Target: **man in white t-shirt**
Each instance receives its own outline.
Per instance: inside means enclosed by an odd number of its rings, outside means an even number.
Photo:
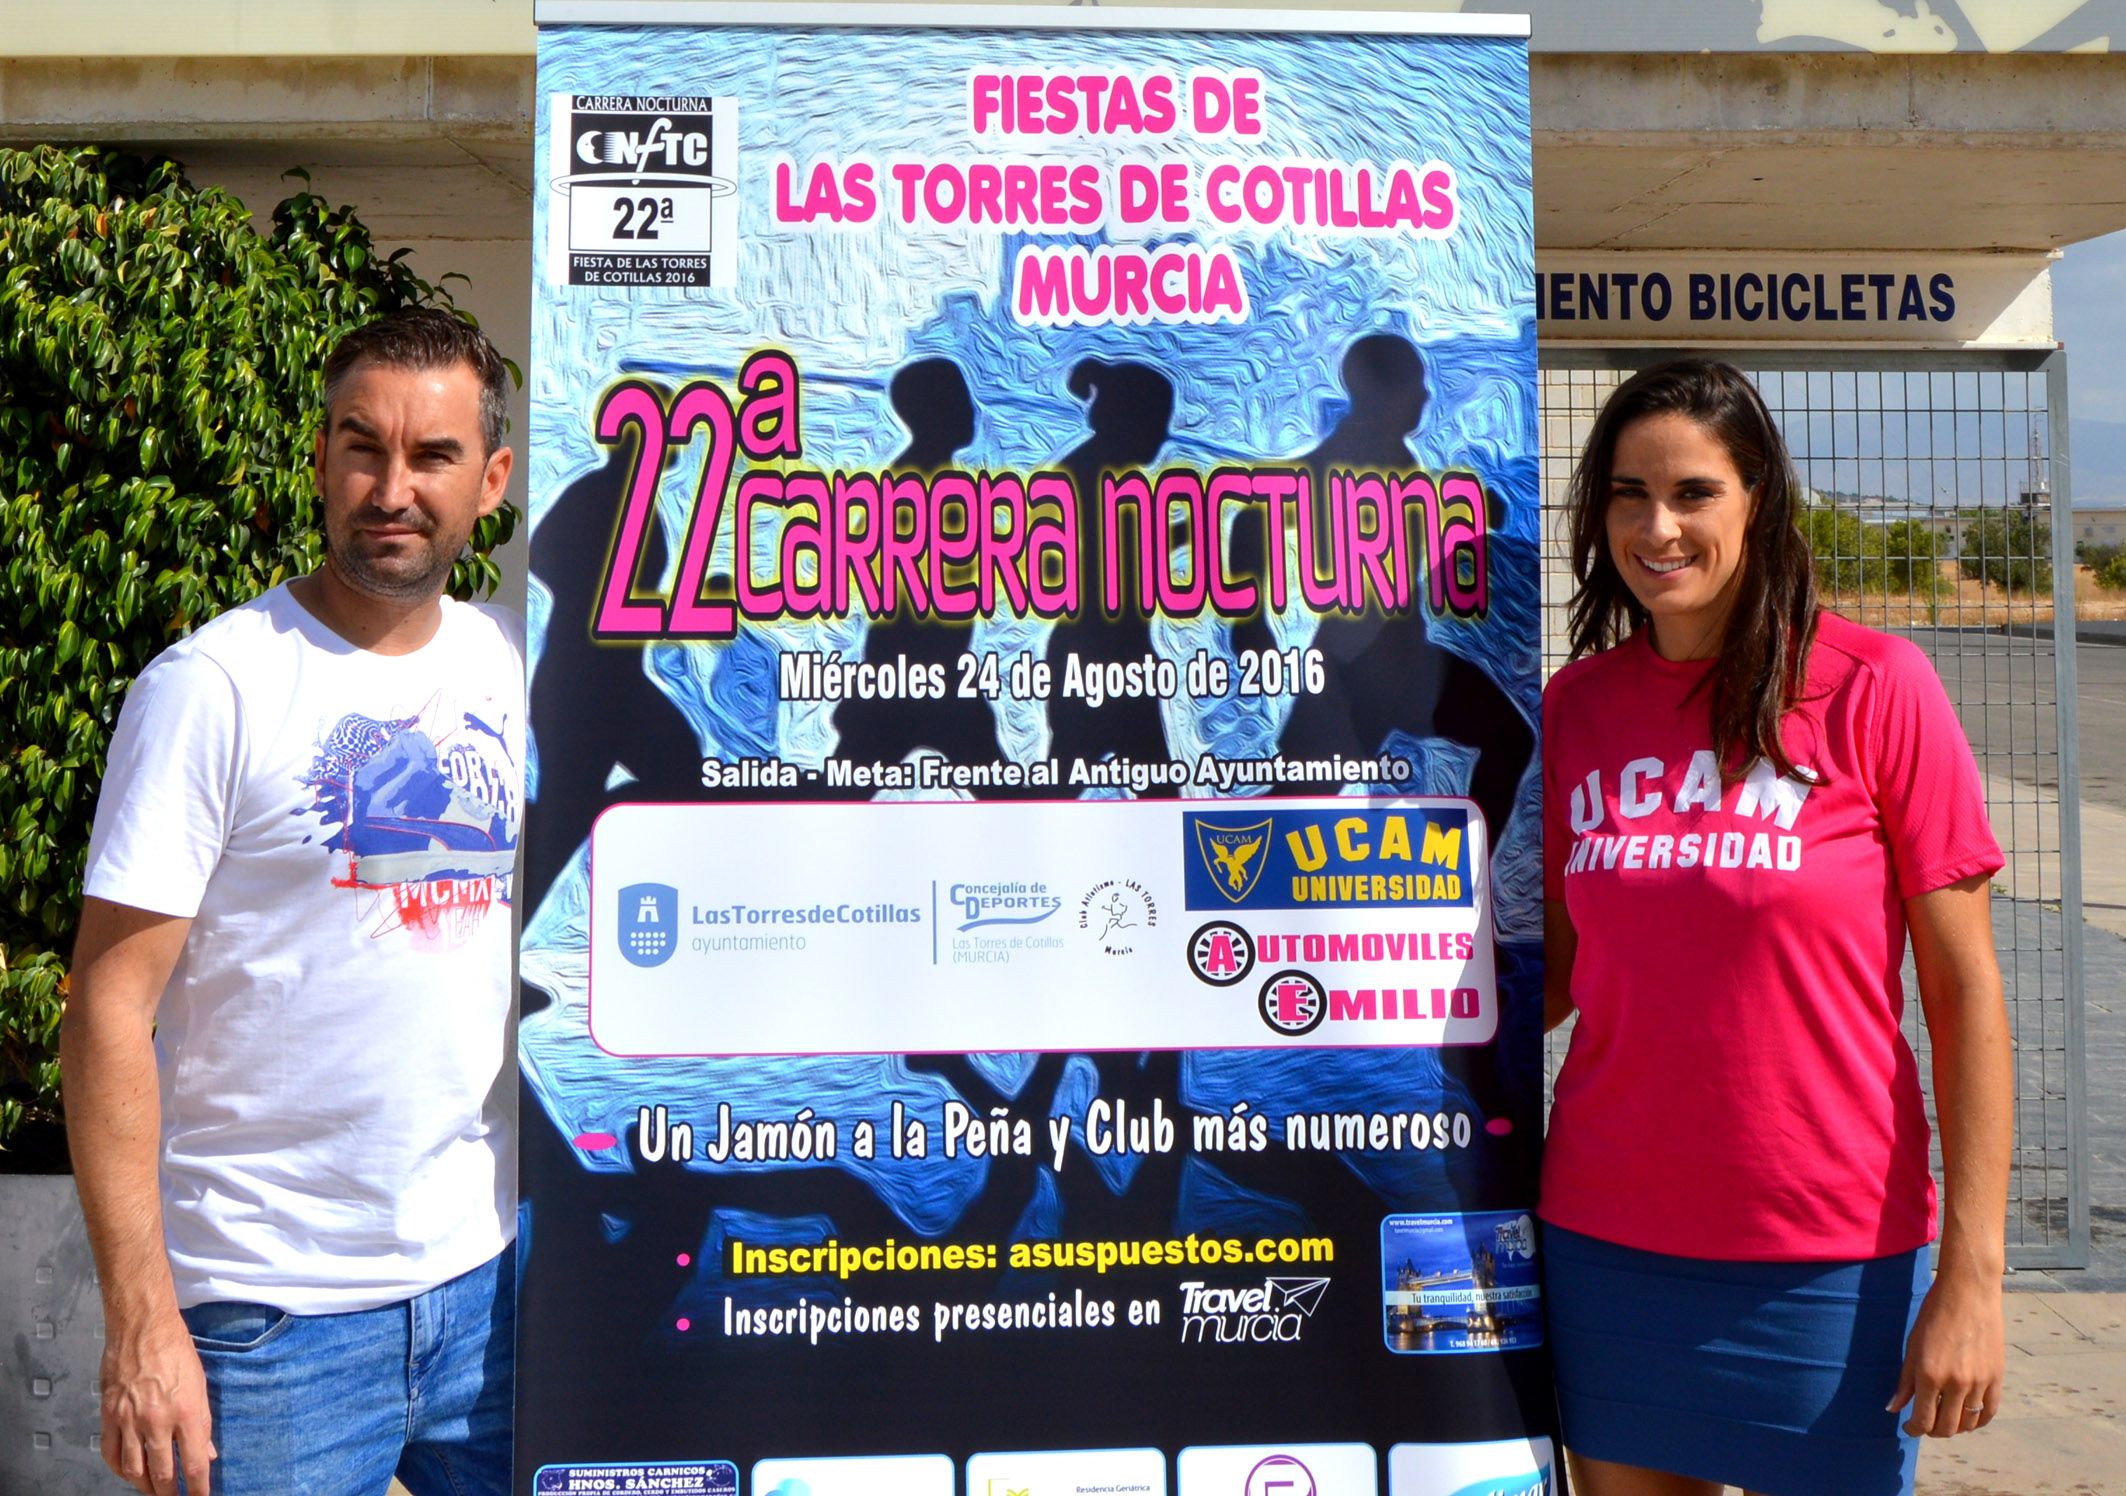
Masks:
[[[522,624],[508,613],[441,595],[476,520],[501,504],[513,457],[503,444],[504,365],[485,336],[452,315],[423,309],[355,330],[327,361],[325,423],[314,452],[327,552],[324,566],[208,623],[152,661],[126,697],[96,815],[61,1051],[70,1139],[105,1302],[101,1439],[108,1464],[142,1493],[226,1496],[380,1493],[394,1474],[418,1495],[505,1492],[509,1485],[516,1206],[510,900],[520,812],[524,685]]]

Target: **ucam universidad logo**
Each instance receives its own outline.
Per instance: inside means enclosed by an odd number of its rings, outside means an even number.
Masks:
[[[1273,822],[1269,817],[1247,825],[1226,825],[1198,815],[1193,821],[1198,851],[1217,891],[1234,904],[1243,902],[1259,880],[1268,859],[1262,855],[1267,847]]]
[[[1243,824],[1224,816],[1185,812],[1184,907],[1192,911],[1267,910],[1395,905],[1406,907],[1473,907],[1475,891],[1475,852],[1485,835],[1481,814],[1471,801],[1354,805],[1348,807],[1276,809],[1267,818]]]

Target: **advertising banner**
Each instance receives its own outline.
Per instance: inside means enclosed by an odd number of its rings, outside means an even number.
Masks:
[[[531,463],[532,808],[527,833],[518,1490],[757,1496],[1413,1496],[1551,1491],[1555,1461],[1534,1201],[1541,1114],[1535,319],[1525,27],[1489,17],[573,4],[541,7]]]

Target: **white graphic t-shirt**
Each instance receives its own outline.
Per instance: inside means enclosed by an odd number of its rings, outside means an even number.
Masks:
[[[427,1290],[484,1262],[514,1238],[515,1182],[510,903],[522,794],[524,683],[522,623],[502,610],[445,601],[435,637],[411,655],[379,656],[343,641],[282,588],[213,621],[151,662],[128,695],[112,745],[91,841],[86,892],[102,899],[194,920],[157,1014],[165,1230],[180,1304],[242,1299],[307,1314],[372,1308]]]

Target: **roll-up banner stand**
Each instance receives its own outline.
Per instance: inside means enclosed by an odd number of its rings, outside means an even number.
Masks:
[[[1465,1496],[1553,1491],[1556,1465],[1534,1202],[1541,1118],[1536,349],[1526,24],[1489,16],[548,2],[540,6],[531,466],[532,803],[523,906],[524,1243],[516,1489],[545,1496]]]

